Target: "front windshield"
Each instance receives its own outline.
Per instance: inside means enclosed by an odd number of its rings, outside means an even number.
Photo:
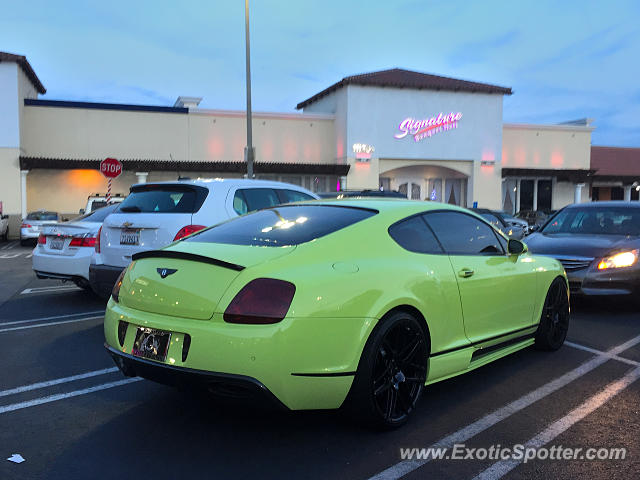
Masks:
[[[574,234],[630,235],[636,236],[640,235],[640,208],[634,207],[604,207],[568,208],[560,212],[543,228],[542,233],[557,234],[561,233]]]

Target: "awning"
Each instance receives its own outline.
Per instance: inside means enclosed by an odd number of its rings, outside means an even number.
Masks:
[[[139,159],[119,159],[123,165],[123,170],[141,172],[161,171],[184,172],[241,173],[247,172],[245,162],[223,161],[186,161]],[[348,174],[350,166],[346,164],[291,163],[261,162],[254,162],[254,173],[275,174],[311,174],[344,176]],[[20,170],[45,169],[92,169],[99,170],[100,159],[72,159],[20,156]]]
[[[591,180],[596,171],[597,170],[577,169],[542,169],[522,168],[502,167],[502,177],[555,177],[559,181],[566,181],[578,183],[582,183]]]

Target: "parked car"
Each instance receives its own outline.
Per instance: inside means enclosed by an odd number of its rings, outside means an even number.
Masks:
[[[529,232],[529,225],[527,221],[522,219],[517,218],[510,213],[505,211],[496,211],[500,213],[505,222],[509,225],[516,225],[522,227],[525,232],[526,236]]]
[[[397,191],[385,190],[374,190],[367,189],[363,190],[345,190],[337,192],[331,192],[319,193],[320,198],[324,198],[328,199],[335,198],[337,199],[359,197],[374,197],[399,198],[406,199],[407,196]]]
[[[523,227],[522,225],[515,222],[508,223],[504,216],[501,212],[488,209],[478,208],[474,208],[473,211],[485,219],[492,225],[510,238],[513,238],[519,240],[523,238],[528,232],[528,225]]]
[[[92,212],[107,205],[107,195],[105,194],[96,193],[87,197],[87,202],[85,208],[80,209],[80,214],[87,214]],[[121,193],[116,193],[111,196],[110,203],[119,203],[123,201],[125,197]]]
[[[59,213],[55,212],[41,210],[39,211],[29,213],[26,218],[22,222],[20,232],[20,244],[24,246],[31,242],[35,242],[39,236],[43,226],[47,224],[58,223],[61,219]]]
[[[240,179],[215,179],[211,180],[191,180],[138,184],[131,187],[130,194],[120,205],[118,211],[107,218],[100,230],[89,271],[90,284],[98,295],[107,298],[118,276],[131,261],[133,254],[147,250],[157,249],[206,227],[252,211],[288,202],[318,199],[315,194],[299,186],[271,181]]]
[[[8,237],[9,231],[8,226],[8,222],[9,216],[0,213],[0,238],[4,241],[6,241]]]
[[[49,226],[43,226],[32,258],[32,267],[38,278],[59,279],[65,281],[72,281],[80,287],[89,290],[89,268],[91,257],[94,251],[97,234],[105,218],[116,210],[119,205],[109,205],[65,223]]]
[[[569,205],[557,213],[537,232],[527,237],[527,244],[533,253],[553,256],[562,263],[568,276],[571,293],[587,295],[626,295],[638,299],[640,295],[640,204],[620,201],[606,201]]]
[[[549,215],[541,211],[535,210],[521,210],[514,216],[527,222],[530,227],[530,231],[534,231],[544,224]]]
[[[404,424],[417,406],[426,385],[465,373],[526,347],[555,351],[564,343],[569,323],[569,301],[565,273],[555,258],[530,256],[522,242],[504,237],[481,218],[464,208],[437,203],[378,199],[349,199],[272,207],[205,229],[164,249],[137,253],[115,284],[104,319],[106,348],[124,374],[180,386],[195,384],[221,395],[259,395],[291,410],[347,408],[351,416],[378,427],[389,428]]]

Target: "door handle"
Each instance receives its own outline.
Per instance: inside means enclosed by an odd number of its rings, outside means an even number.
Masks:
[[[463,278],[468,278],[472,276],[475,273],[473,269],[468,268],[464,268],[458,272],[458,275]]]

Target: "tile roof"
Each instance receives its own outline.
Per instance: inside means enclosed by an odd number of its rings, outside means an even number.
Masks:
[[[640,177],[640,148],[609,147],[605,146],[591,146],[591,168],[597,170],[596,176],[636,176]]]
[[[395,68],[392,69],[345,77],[345,78],[297,105],[296,109],[301,109],[340,88],[351,84],[355,85],[417,89],[456,91],[509,95],[513,94],[511,88],[493,85],[428,74],[403,69]]]
[[[46,89],[40,81],[25,56],[13,54],[5,52],[0,52],[0,62],[13,62],[18,64],[40,94],[46,93]]]

